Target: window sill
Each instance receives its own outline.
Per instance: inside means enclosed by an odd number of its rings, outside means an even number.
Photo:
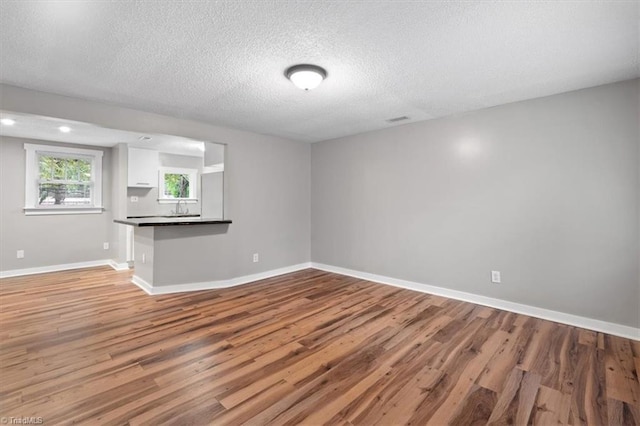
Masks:
[[[187,204],[194,204],[198,203],[198,199],[158,199],[158,203],[163,204],[176,204],[179,202]]]
[[[67,215],[90,214],[99,214],[103,213],[104,209],[103,207],[69,207],[47,208],[41,208],[25,207],[24,210],[25,215]]]

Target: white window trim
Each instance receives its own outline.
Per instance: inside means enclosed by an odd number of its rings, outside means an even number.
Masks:
[[[194,204],[198,202],[197,193],[198,195],[198,169],[192,168],[160,167],[158,175],[158,204],[172,204],[181,201],[188,204]],[[169,198],[164,196],[164,174],[187,174],[191,176],[190,183],[190,195],[196,195],[196,197],[182,198]]]
[[[25,191],[25,205],[24,209],[25,215],[50,215],[73,214],[98,214],[104,211],[102,204],[102,163],[103,151],[97,150],[75,148],[46,145],[38,145],[25,143],[24,148],[26,152]],[[90,157],[92,164],[92,196],[93,206],[61,206],[57,207],[51,206],[39,206],[37,202],[38,198],[38,183],[39,177],[38,154],[47,154],[80,155]]]

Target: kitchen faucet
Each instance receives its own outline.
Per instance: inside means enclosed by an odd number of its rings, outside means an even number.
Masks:
[[[188,214],[189,212],[189,210],[187,208],[184,212],[181,208],[180,203],[184,201],[185,200],[178,200],[176,204],[176,210],[173,212],[171,212],[175,215]],[[185,203],[186,205],[186,202]]]

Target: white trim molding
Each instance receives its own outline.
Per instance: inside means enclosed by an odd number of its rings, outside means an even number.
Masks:
[[[547,320],[640,341],[640,328],[633,327],[551,310],[446,288],[383,276],[315,262],[308,262],[239,277],[223,280],[160,286],[153,286],[135,274],[130,281],[150,295],[156,295],[205,290],[227,288],[306,269],[311,268],[353,277],[373,282],[463,301]],[[0,271],[0,278],[4,278],[108,265],[117,271],[129,270],[128,263],[118,263],[113,260],[99,260],[92,261],[4,271]]]
[[[131,282],[137,286],[149,295],[153,295],[155,294],[153,291],[153,286],[143,279],[135,275],[133,275],[131,279]]]
[[[42,208],[36,207],[30,208],[26,207],[23,209],[26,215],[36,216],[45,215],[57,215],[92,214],[100,214],[104,212],[104,208],[99,206],[94,208],[92,207],[87,208],[85,207],[81,208],[77,207],[58,207]]]
[[[110,266],[117,271],[125,270],[124,265],[128,267],[128,263],[119,264],[112,260],[108,259],[104,259],[102,260],[90,261],[64,264],[52,265],[12,270],[0,271],[0,278],[5,278],[53,272],[78,269],[88,268],[100,266]]]
[[[165,285],[153,286],[143,279],[136,275],[133,276],[131,281],[149,295],[155,295],[196,291],[218,289],[232,287],[293,272],[311,268],[311,263],[307,262],[281,268],[224,280],[180,284],[174,285]]]
[[[110,260],[109,262],[109,266],[111,266],[114,270],[118,271],[122,271],[129,270],[129,264],[128,262],[118,263],[114,260]]]
[[[311,268],[354,277],[378,283],[445,297],[499,309],[578,327],[640,341],[640,328],[633,327],[551,310],[518,303],[435,286],[368,273],[335,266],[311,262]]]

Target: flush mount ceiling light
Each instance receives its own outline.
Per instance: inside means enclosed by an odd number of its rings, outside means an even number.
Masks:
[[[0,123],[3,125],[11,126],[15,124],[15,120],[14,120],[10,118],[4,118],[0,120]]]
[[[71,128],[67,126],[61,126],[57,129],[60,129],[58,130],[64,133],[69,133],[71,130]]]
[[[326,70],[316,65],[304,64],[289,67],[285,72],[286,77],[296,86],[306,91],[313,89],[319,86],[322,81],[326,78],[327,74]]]

